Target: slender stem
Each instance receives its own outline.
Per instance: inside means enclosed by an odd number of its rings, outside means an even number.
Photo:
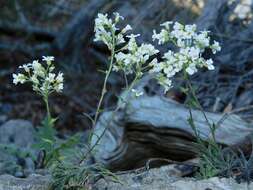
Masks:
[[[113,63],[115,54],[115,35],[113,32],[112,39],[112,44],[111,55],[110,64],[108,70],[106,71],[106,75],[104,80],[102,89],[101,94],[97,107],[94,118],[92,121],[92,129],[94,130],[96,124],[99,116],[101,107],[103,102],[104,97],[107,91],[107,83],[113,67]],[[90,148],[86,155],[89,155],[95,147],[96,146],[94,146]],[[92,132],[89,139],[89,144],[91,144],[91,141],[93,134]],[[80,164],[86,157],[86,156],[79,162]],[[99,142],[95,143],[97,145],[98,143]]]
[[[184,75],[187,82],[187,85],[194,100],[197,104],[198,108],[202,113],[211,131],[211,134],[214,141],[215,141],[215,134],[214,132],[215,130],[212,125],[209,121],[205,112],[198,99],[196,95],[196,93],[193,87],[192,86],[191,81],[187,74],[185,73]]]
[[[96,141],[91,147],[86,154],[86,156],[78,163],[81,163],[86,157],[87,156],[92,152],[99,143],[102,138],[109,127],[114,117],[116,112],[119,110],[120,106],[117,106],[117,107],[113,112],[110,119],[109,118],[109,122],[102,132],[101,135],[99,135],[97,140]]]
[[[93,122],[93,129],[96,123],[100,112],[100,108],[101,108],[104,97],[107,91],[106,86],[107,88],[107,82],[112,70],[113,66],[114,57],[115,53],[115,40],[113,35],[113,44],[111,52],[111,58],[109,68],[106,72],[106,75],[104,81],[102,90],[98,105],[96,111],[95,116]]]
[[[44,99],[45,105],[46,105],[47,115],[48,119],[51,119],[51,115],[49,105],[48,99],[48,95],[46,94],[43,99]]]
[[[86,154],[87,155],[88,155],[93,151],[100,141],[111,124],[111,122],[112,122],[116,112],[120,109],[122,105],[120,103],[119,106],[118,104],[116,108],[112,113],[112,114],[109,120],[109,122],[104,129],[101,134],[93,145]],[[130,86],[127,89],[127,96],[128,96],[130,92],[136,83],[139,78],[139,77],[140,76],[136,75]],[[87,157],[85,157],[78,163],[82,163],[82,161]]]
[[[203,108],[200,103],[196,95],[196,93],[193,87],[192,86],[191,82],[188,76],[187,78],[187,83],[190,90],[192,96],[195,102],[197,103],[198,109],[200,109],[204,116],[206,121],[207,122],[210,127],[211,125],[205,113]]]
[[[49,100],[48,102],[50,92],[48,91],[50,90],[46,90],[46,92],[41,92],[41,93],[43,97],[43,99],[46,105],[47,117],[48,120],[52,119],[51,118],[51,114],[49,106]],[[46,70],[45,74],[46,72],[46,77],[44,78],[48,77],[49,71],[50,66],[48,64]],[[48,83],[46,83],[47,85],[48,87]],[[43,81],[46,82],[46,80]]]
[[[127,90],[128,88],[128,81],[126,73],[124,72],[123,76],[124,74],[124,77]]]
[[[139,78],[140,77],[136,75],[135,77],[128,88],[127,87],[128,95],[130,91],[131,91],[138,80]]]
[[[196,128],[195,124],[194,123],[193,114],[192,116],[192,111],[191,107],[189,107],[189,111],[190,117],[189,123],[194,132],[195,135],[198,143],[201,144],[199,143],[203,144],[202,143],[199,133]]]

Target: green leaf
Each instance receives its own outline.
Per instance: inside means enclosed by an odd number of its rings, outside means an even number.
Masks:
[[[188,88],[180,87],[180,91],[186,95],[188,95],[189,89]]]

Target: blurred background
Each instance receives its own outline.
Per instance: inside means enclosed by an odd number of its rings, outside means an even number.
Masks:
[[[65,84],[64,93],[53,96],[50,100],[54,117],[58,116],[57,128],[61,130],[70,130],[74,131],[87,129],[91,124],[83,113],[94,114],[100,93],[104,74],[100,71],[105,69],[108,63],[107,58],[109,52],[103,45],[93,42],[94,34],[94,20],[98,12],[111,14],[116,11],[126,18],[124,22],[130,24],[136,34],[141,33],[140,42],[151,42],[152,30],[159,29],[160,23],[170,20],[177,21],[186,24],[195,22],[200,30],[206,29],[211,31],[212,38],[220,42],[223,50],[213,57],[216,69],[212,71],[202,71],[193,76],[192,80],[197,90],[197,95],[205,109],[212,112],[226,112],[235,111],[248,121],[252,121],[253,117],[252,107],[253,99],[253,42],[252,1],[248,0],[38,0],[34,1],[20,0],[0,0],[0,123],[13,118],[21,118],[31,120],[36,125],[45,117],[45,109],[39,96],[35,95],[29,86],[16,86],[12,84],[12,73],[16,71],[19,65],[30,62],[35,59],[39,59],[44,55],[55,56],[57,69],[65,73]],[[109,81],[109,89],[104,102],[104,108],[109,109],[113,107],[124,83],[121,75],[113,74]],[[175,87],[165,95],[183,103],[185,98],[176,87],[183,81],[177,80]],[[151,81],[146,89],[150,95],[162,95],[163,91],[155,82]],[[162,52],[167,47],[161,47]],[[207,51],[205,57],[210,55]]]

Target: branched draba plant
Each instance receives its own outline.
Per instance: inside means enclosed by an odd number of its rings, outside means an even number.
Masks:
[[[132,29],[130,25],[126,25],[125,27],[121,29],[117,27],[119,22],[125,19],[117,13],[114,13],[114,19],[108,18],[108,15],[99,13],[97,18],[95,20],[95,37],[94,41],[102,41],[108,48],[111,52],[110,63],[108,68],[105,73],[106,74],[102,91],[100,99],[95,116],[93,122],[93,126],[95,126],[100,110],[102,104],[103,98],[107,90],[106,87],[107,81],[112,71],[113,72],[123,72],[126,83],[126,90],[127,94],[133,93],[137,97],[141,96],[144,93],[134,89],[134,86],[147,70],[150,65],[156,62],[156,58],[151,57],[159,52],[153,45],[144,43],[145,44],[137,45],[136,38],[141,35],[137,34],[126,34]],[[89,152],[93,150],[99,142],[107,129],[105,129],[102,134],[98,137],[96,141],[91,148]],[[133,80],[129,82],[127,75],[133,75]],[[115,111],[122,106],[118,105]],[[127,40],[126,42],[125,37]]]
[[[182,88],[184,93],[189,97],[188,102],[190,116],[188,120],[191,127],[192,128],[197,139],[197,150],[200,156],[200,177],[207,178],[217,175],[220,171],[220,164],[222,161],[221,156],[222,152],[222,148],[216,143],[215,136],[216,125],[214,123],[210,123],[196,95],[195,90],[192,85],[190,80],[190,76],[196,73],[198,69],[204,67],[210,70],[214,70],[213,59],[204,59],[202,55],[206,49],[211,49],[214,54],[222,49],[217,41],[211,42],[208,31],[197,32],[196,25],[183,25],[177,22],[166,22],[162,24],[163,28],[160,33],[153,31],[153,40],[158,40],[158,44],[173,43],[177,47],[178,51],[174,52],[170,50],[163,55],[163,61],[159,63],[155,63],[151,72],[157,73],[156,78],[161,85],[165,87],[165,92],[171,88],[173,78],[177,73],[182,72],[183,74],[183,78],[186,83],[186,88]],[[195,126],[191,110],[193,106],[200,109],[210,130],[212,137],[208,142],[204,142],[201,137]]]
[[[176,47],[176,51],[168,50],[162,57],[162,61],[158,62],[156,55],[159,51],[151,44],[145,44],[138,45],[135,38],[139,36],[139,34],[135,35],[133,34],[127,35],[124,39],[124,34],[132,28],[128,25],[122,29],[117,28],[117,23],[124,18],[117,13],[116,12],[114,21],[108,18],[107,14],[98,14],[98,17],[95,21],[95,41],[103,41],[111,52],[111,59],[109,67],[106,73],[105,85],[108,77],[112,71],[123,72],[125,76],[129,75],[134,75],[134,80],[130,81],[131,86],[128,86],[129,82],[126,81],[127,87],[127,91],[134,92],[137,97],[143,94],[143,92],[138,92],[134,89],[132,89],[134,85],[144,74],[153,73],[159,84],[163,86],[165,94],[172,86],[173,77],[178,73],[183,72],[183,77],[187,85],[184,91],[188,96],[189,114],[190,112],[189,124],[192,128],[197,139],[198,149],[201,158],[200,173],[203,177],[210,177],[217,174],[218,169],[217,163],[220,161],[214,158],[218,157],[221,153],[221,147],[215,142],[215,124],[211,123],[206,116],[205,113],[198,100],[194,89],[192,86],[189,76],[194,74],[201,68],[206,68],[209,70],[214,70],[213,59],[205,59],[202,55],[206,49],[210,49],[214,54],[222,49],[217,41],[211,41],[208,31],[197,32],[197,28],[196,25],[183,25],[177,22],[166,22],[160,25],[163,27],[159,34],[155,30],[152,37],[154,41],[157,40],[159,45],[171,43]],[[207,143],[203,141],[195,126],[191,112],[192,106],[194,106],[201,110],[212,135],[212,138]],[[98,139],[92,149],[96,146],[103,135],[104,135],[105,130]],[[101,98],[104,96],[103,92],[107,91],[103,89]],[[126,38],[128,42],[124,42]],[[96,116],[99,114],[97,110]],[[96,124],[96,120],[92,123]],[[99,109],[101,104],[100,103],[98,107]]]
[[[13,82],[16,86],[18,84],[31,83],[34,91],[42,97],[45,104],[46,105],[47,115],[48,120],[52,120],[48,101],[49,97],[53,92],[58,92],[56,93],[62,92],[63,88],[63,73],[59,72],[58,74],[54,73],[55,66],[53,65],[54,57],[50,56],[43,56],[42,61],[46,62],[43,64],[38,62],[40,61],[36,60],[35,59],[32,63],[24,64],[18,68],[23,69],[23,73],[13,74]]]
[[[52,164],[54,160],[59,159],[60,155],[59,150],[62,145],[66,143],[66,142],[60,145],[57,140],[56,136],[56,132],[54,128],[53,129],[56,118],[53,118],[51,115],[49,103],[49,96],[53,93],[58,93],[62,92],[63,88],[63,82],[64,80],[63,73],[60,72],[56,73],[55,68],[53,61],[54,61],[54,57],[50,56],[43,56],[41,64],[38,60],[34,60],[32,63],[24,64],[18,68],[22,70],[17,74],[13,74],[13,82],[15,85],[27,83],[31,84],[34,92],[41,96],[45,104],[47,114],[45,118],[42,122],[42,127],[40,127],[37,133],[38,139],[38,143],[33,146],[37,148],[47,152],[44,159],[44,163],[40,163],[44,166],[42,167],[48,166]]]
[[[197,138],[197,142],[201,147],[201,156],[204,167],[211,167],[212,171],[216,169],[210,157],[218,154],[220,149],[215,140],[215,125],[210,123],[203,110],[196,96],[195,91],[191,84],[190,75],[194,74],[201,68],[214,69],[213,59],[205,59],[202,55],[206,49],[211,49],[214,54],[221,49],[218,42],[214,41],[211,43],[208,31],[197,32],[196,25],[183,25],[177,22],[166,22],[160,25],[163,27],[160,33],[154,32],[152,37],[154,41],[157,40],[159,45],[171,43],[176,47],[176,51],[168,50],[162,57],[162,59],[159,63],[157,56],[159,52],[153,45],[146,43],[138,44],[136,39],[141,34],[130,34],[131,28],[130,24],[120,29],[119,24],[124,18],[115,12],[113,18],[109,18],[107,14],[102,14],[100,12],[95,20],[95,37],[94,41],[103,42],[107,47],[111,53],[108,66],[105,72],[105,77],[100,97],[94,118],[87,115],[91,120],[94,129],[102,109],[103,100],[107,90],[107,82],[112,72],[120,72],[124,74],[124,78],[126,82],[126,88],[127,95],[133,94],[136,98],[144,94],[134,88],[136,83],[146,74],[153,73],[159,84],[163,86],[166,93],[173,85],[173,77],[178,73],[182,72],[188,88],[183,91],[190,97],[189,111],[190,113],[189,124],[192,128]],[[37,60],[31,64],[20,66],[25,72],[25,74],[13,74],[14,84],[31,82],[33,86],[34,91],[42,96],[47,108],[47,119],[52,120],[48,103],[48,97],[53,92],[61,92],[63,88],[63,73],[53,74],[54,67],[52,63],[54,57],[42,57],[46,64],[45,68]],[[89,166],[85,165],[85,161],[99,143],[107,128],[98,136],[96,135],[95,143],[90,144],[89,149],[77,164],[64,165],[64,162],[58,162],[60,165],[55,166],[55,172],[53,172],[53,177],[56,182],[57,189],[62,189],[68,187],[83,187],[93,179],[94,181],[94,169],[94,165]],[[194,118],[192,117],[191,110],[193,105],[202,111],[207,123],[210,127],[213,139],[208,142],[208,147],[201,138],[194,124]],[[104,169],[97,170],[95,173],[112,174]],[[122,106],[117,105],[114,113]],[[63,171],[67,168],[73,172]],[[54,160],[59,161],[57,155]],[[211,150],[211,156],[209,150],[211,146]]]

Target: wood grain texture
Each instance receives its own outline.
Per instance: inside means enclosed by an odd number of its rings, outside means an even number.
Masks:
[[[194,133],[187,121],[190,116],[188,108],[171,100],[157,96],[150,97],[144,96],[139,98],[130,98],[128,104],[118,112],[107,112],[102,115],[96,127],[94,136],[92,140],[94,144],[97,138],[96,135],[101,134],[104,129],[108,128],[105,134],[97,147],[95,158],[107,165],[107,167],[113,170],[126,170],[142,166],[151,158],[167,158],[172,160],[183,161],[195,157],[196,153],[193,142],[195,141]],[[217,139],[218,143],[225,145],[234,145],[244,141],[247,136],[251,134],[252,130],[249,124],[236,115],[228,115],[225,120],[221,122],[215,134]],[[201,111],[197,110],[192,110],[194,121],[197,129],[203,139],[207,140],[211,135],[209,127]],[[218,123],[223,118],[222,114],[206,112],[209,122]]]

